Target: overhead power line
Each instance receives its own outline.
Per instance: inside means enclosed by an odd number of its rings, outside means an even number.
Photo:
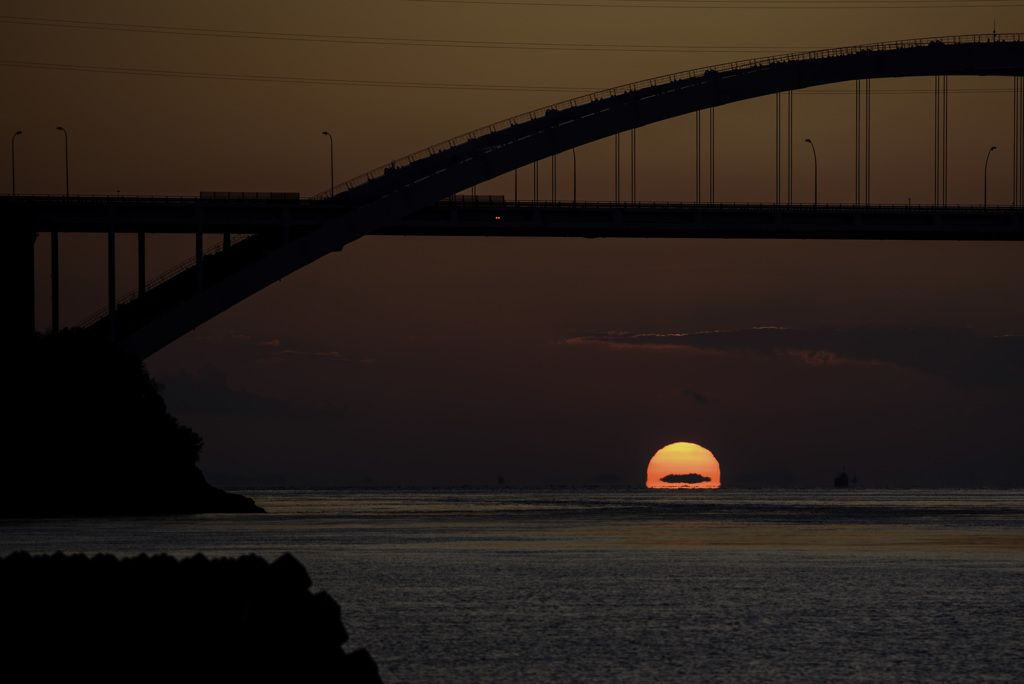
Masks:
[[[66,71],[71,71],[131,75],[202,79],[304,84],[309,85],[359,86],[378,87],[463,90],[477,90],[527,92],[582,93],[592,92],[599,89],[591,88],[552,86],[526,86],[502,84],[472,84],[388,81],[254,75],[145,69],[71,64],[46,63],[9,60],[0,60],[0,66]]]
[[[81,21],[0,15],[0,23],[56,28],[64,28],[220,38],[396,46],[528,50],[635,52],[688,52],[692,53],[735,52],[782,52],[820,49],[826,46],[755,46],[603,44],[599,43],[561,43],[401,38],[229,30],[155,25]]]
[[[178,78],[315,85],[400,88],[520,92],[583,93],[597,92],[602,88],[570,86],[448,83],[343,79],[201,72],[96,66],[92,65],[49,63],[11,60],[0,60],[0,66],[60,71],[87,72],[120,75],[150,76]],[[878,89],[874,95],[902,95],[934,92],[931,88]],[[831,88],[817,88],[799,91],[799,94],[822,95],[848,94],[855,92],[851,89]],[[956,92],[971,93],[995,93],[1010,92],[1010,88],[958,88]]]

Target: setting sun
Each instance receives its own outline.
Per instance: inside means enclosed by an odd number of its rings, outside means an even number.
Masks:
[[[678,442],[660,449],[652,458],[647,469],[647,488],[690,489],[717,488],[721,487],[719,462],[710,451],[696,444],[684,442]]]

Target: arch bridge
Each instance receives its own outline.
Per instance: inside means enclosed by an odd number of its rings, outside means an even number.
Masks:
[[[962,75],[1015,77],[1013,238],[1020,239],[1020,207],[1024,200],[1024,126],[1024,34],[991,34],[898,41],[752,59],[661,76],[568,100],[478,129],[382,166],[314,197],[315,202],[266,198],[203,198],[190,202],[118,202],[86,198],[37,203],[12,196],[6,213],[34,231],[91,230],[103,232],[195,232],[198,237],[216,224],[226,233],[252,233],[249,237],[208,256],[197,247],[197,258],[191,266],[149,288],[140,280],[140,294],[116,306],[112,294],[107,314],[90,323],[144,358],[258,291],[366,234],[386,232],[401,233],[402,222],[464,189],[576,147],[663,120],[748,99],[840,82],[882,78]],[[828,210],[811,208],[811,214],[824,215]]]

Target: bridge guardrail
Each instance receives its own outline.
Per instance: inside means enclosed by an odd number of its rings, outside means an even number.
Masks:
[[[722,78],[749,70],[787,62],[802,61],[839,57],[868,52],[923,48],[934,45],[967,44],[991,42],[1019,42],[1024,40],[1024,33],[995,33],[991,34],[970,34],[890,41],[740,60],[683,71],[643,80],[583,95],[528,112],[485,126],[423,149],[362,174],[311,197],[315,200],[327,199],[372,180],[391,170],[397,169],[483,136],[543,117],[552,111],[562,111],[647,88],[675,82],[680,83],[709,77]]]
[[[104,203],[147,204],[163,203],[168,204],[225,204],[242,202],[247,203],[267,204],[284,203],[291,204],[295,202],[304,203],[313,203],[317,201],[309,197],[303,198],[297,193],[238,192],[234,193],[219,193],[215,196],[204,195],[192,196],[173,195],[167,196],[118,194],[114,195],[96,195],[34,194],[24,193],[0,195],[0,200],[30,203],[36,201],[78,203],[91,200],[99,201]]]
[[[914,204],[894,204],[810,203],[785,203],[763,202],[759,203],[727,202],[624,201],[596,200],[574,201],[570,200],[509,200],[505,199],[481,200],[482,196],[461,198],[457,196],[444,199],[431,206],[442,207],[463,207],[469,209],[505,208],[510,209],[556,208],[577,209],[670,209],[709,210],[818,211],[854,211],[868,213],[891,213],[895,212],[914,213],[1024,213],[1024,208],[1011,205],[975,205],[949,204],[945,205],[928,203]]]

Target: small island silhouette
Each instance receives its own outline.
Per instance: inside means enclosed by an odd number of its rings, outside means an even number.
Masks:
[[[197,464],[203,444],[203,438],[168,413],[157,382],[150,376],[140,360],[104,338],[79,329],[67,329],[55,334],[36,334],[14,349],[17,371],[9,387],[8,423],[22,438],[15,448],[13,438],[6,451],[4,477],[0,479],[0,516],[136,515],[213,512],[263,512],[251,499],[217,489],[206,482]]]
[[[678,483],[693,484],[710,481],[711,477],[706,477],[696,473],[691,473],[689,474],[670,474],[661,478],[660,481],[674,484]]]

